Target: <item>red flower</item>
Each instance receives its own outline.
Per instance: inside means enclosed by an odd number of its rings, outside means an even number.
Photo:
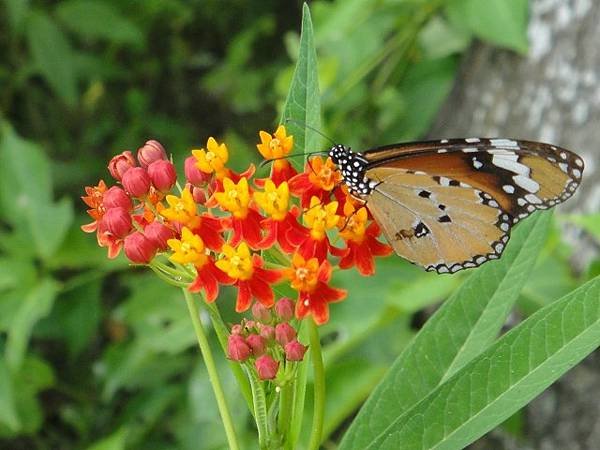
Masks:
[[[327,235],[327,231],[337,226],[341,218],[337,214],[338,204],[335,200],[325,205],[316,197],[312,197],[309,207],[304,214],[304,220],[310,229],[310,232],[299,245],[298,252],[303,258],[308,259],[315,257],[320,261],[326,260],[328,252],[335,256],[343,256],[346,251],[332,246]]]
[[[231,245],[235,246],[243,240],[253,249],[259,249],[264,248],[262,242],[262,230],[261,226],[262,216],[254,209],[250,205],[251,198],[249,186],[246,178],[241,178],[237,184],[227,177],[223,181],[224,191],[215,193],[214,197],[221,207],[232,214],[229,220],[233,231],[233,235],[230,240]]]
[[[201,266],[196,265],[197,276],[188,289],[193,293],[197,293],[204,289],[205,299],[208,303],[214,302],[218,296],[219,290],[219,284],[228,285],[232,284],[234,281],[216,266],[212,258],[207,257],[206,262]]]
[[[329,318],[329,303],[341,301],[346,295],[346,291],[341,289],[332,288],[328,284],[331,278],[332,270],[330,263],[326,260],[319,263],[316,257],[306,260],[299,254],[294,254],[292,261],[292,268],[286,269],[285,274],[291,281],[291,287],[298,291],[299,296],[296,305],[296,318],[301,319],[311,314],[315,322],[319,325],[326,323]]]
[[[366,207],[360,207],[357,211],[351,202],[346,202],[344,206],[344,214],[347,218],[340,231],[340,235],[346,240],[347,247],[346,252],[338,264],[341,269],[347,269],[355,265],[361,274],[367,276],[373,275],[375,270],[374,260],[374,256],[389,256],[393,251],[391,247],[378,241],[377,238],[380,234],[380,227],[374,222],[367,226],[368,214]]]
[[[312,197],[317,197],[321,203],[328,203],[334,188],[340,184],[341,180],[341,175],[329,157],[325,162],[321,157],[315,157],[306,162],[305,171],[295,176],[289,181],[290,191],[295,195],[301,198],[301,203],[304,208],[308,207],[312,200]]]
[[[274,295],[271,285],[279,281],[282,275],[280,271],[267,269],[263,269],[263,261],[261,257],[257,255],[251,255],[248,245],[243,241],[236,250],[232,246],[225,244],[222,249],[224,257],[216,262],[216,266],[224,272],[230,277],[235,280],[234,284],[238,289],[238,293],[236,305],[236,312],[242,312],[248,310],[251,305],[252,298],[256,298],[265,307],[270,308],[274,303]]]

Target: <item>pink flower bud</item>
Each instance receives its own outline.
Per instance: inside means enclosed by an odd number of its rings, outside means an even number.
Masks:
[[[243,329],[241,325],[239,324],[234,324],[231,329],[231,334],[234,335],[240,335],[243,333]]]
[[[206,185],[211,178],[211,174],[206,173],[197,168],[196,165],[197,160],[193,155],[185,159],[184,168],[185,177],[187,181],[193,185],[198,187]]]
[[[137,158],[139,163],[142,168],[147,168],[152,162],[160,160],[166,160],[167,156],[166,152],[163,146],[158,141],[154,140],[148,140],[143,146],[138,149],[137,154]]]
[[[117,207],[108,209],[102,218],[102,222],[106,231],[119,238],[123,238],[129,234],[132,229],[132,219],[127,209],[120,207]]]
[[[259,302],[255,302],[251,309],[252,313],[253,316],[259,321],[265,323],[270,321],[271,317],[270,311],[266,308],[260,303]]]
[[[257,326],[255,322],[252,320],[245,320],[244,323],[245,328],[248,330],[250,330],[256,327]]]
[[[200,205],[204,205],[207,201],[207,197],[205,189],[194,186],[188,184],[192,193],[193,198],[195,203]]]
[[[258,358],[255,362],[255,366],[259,377],[262,380],[269,380],[275,378],[279,367],[279,363],[274,360],[271,356],[267,355],[263,355]]]
[[[276,313],[279,318],[284,321],[289,321],[294,317],[294,313],[295,305],[293,300],[289,298],[286,297],[282,298],[276,303],[275,308]]]
[[[227,352],[229,359],[236,361],[244,361],[249,358],[251,353],[251,349],[242,336],[238,334],[228,336],[228,345]]]
[[[102,203],[105,209],[107,210],[111,208],[120,207],[124,208],[129,211],[132,207],[132,203],[131,199],[124,190],[117,186],[111,186],[103,195]]]
[[[296,332],[293,327],[286,322],[275,325],[275,337],[278,342],[283,346],[290,342],[296,338]]]
[[[261,336],[268,340],[270,340],[274,338],[275,334],[275,328],[271,326],[260,324],[259,331]]]
[[[307,349],[307,347],[303,345],[296,340],[292,340],[285,345],[284,348],[286,360],[291,361],[302,361],[305,353]]]
[[[175,231],[163,224],[157,221],[154,221],[147,226],[144,230],[145,236],[154,243],[157,248],[162,251],[166,250],[168,246],[167,240],[175,237]]]
[[[144,197],[149,192],[151,184],[151,180],[146,170],[140,167],[134,167],[125,172],[121,181],[126,191],[131,195],[138,198]]]
[[[113,157],[110,161],[108,165],[109,171],[115,180],[121,181],[124,174],[131,168],[136,166],[135,159],[130,151],[125,151],[120,154]]]
[[[254,356],[260,356],[264,354],[266,350],[266,339],[259,335],[255,334],[251,334],[246,338],[246,342],[250,347]]]
[[[124,238],[124,250],[126,255],[133,263],[142,264],[147,264],[152,260],[156,253],[157,249],[156,245],[141,233],[137,231]]]
[[[174,165],[170,162],[165,160],[158,160],[151,163],[147,168],[148,174],[154,187],[161,192],[168,192],[175,184],[177,177]]]

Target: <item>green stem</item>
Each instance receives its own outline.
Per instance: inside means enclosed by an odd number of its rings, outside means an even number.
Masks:
[[[324,420],[325,398],[325,373],[318,329],[313,320],[308,320],[308,326],[311,357],[311,361],[313,366],[314,380],[314,400],[313,421],[311,429],[311,435],[308,447],[309,450],[318,450],[322,439],[323,424]]]
[[[208,373],[209,377],[217,402],[218,408],[222,419],[230,450],[239,450],[239,447],[234,429],[231,415],[228,408],[215,363],[209,343],[202,326],[200,319],[198,308],[191,293],[187,289],[182,288],[186,301],[197,339]]]
[[[257,377],[252,367],[248,367],[247,372],[251,387],[254,407],[254,413],[255,421],[257,426],[259,442],[259,448],[262,450],[268,448],[268,429],[267,424],[268,420],[267,405],[266,398],[262,382]]]
[[[287,443],[289,439],[289,433],[291,421],[292,409],[294,405],[293,398],[294,398],[295,380],[293,376],[294,368],[295,364],[292,362],[287,362],[285,369],[285,379],[286,381],[284,385],[280,387],[279,411],[278,424],[278,431],[284,440],[284,444],[287,448]]]

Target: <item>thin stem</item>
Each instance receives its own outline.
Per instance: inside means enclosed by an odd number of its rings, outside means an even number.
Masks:
[[[287,361],[285,369],[285,384],[281,387],[279,403],[278,432],[284,438],[284,444],[286,447],[289,440],[289,433],[291,421],[292,411],[294,405],[293,398],[294,400],[295,379],[293,375],[295,363]]]
[[[311,435],[308,447],[309,450],[318,450],[322,439],[323,423],[324,419],[325,397],[325,373],[318,329],[313,320],[308,320],[308,327],[311,357],[311,361],[313,366],[314,380],[314,400],[313,421],[311,429]]]
[[[257,377],[255,372],[250,367],[246,367],[248,376],[250,382],[252,393],[254,408],[254,413],[255,421],[257,426],[259,442],[259,446],[261,450],[268,448],[268,428],[267,424],[268,420],[267,403],[263,384]]]
[[[200,320],[199,311],[192,295],[187,289],[183,288],[182,290],[184,294],[197,339],[207,370],[217,403],[224,427],[230,449],[235,450],[239,450],[239,447],[234,429],[231,415],[227,405],[223,389],[221,385],[215,363],[209,343],[204,331]]]

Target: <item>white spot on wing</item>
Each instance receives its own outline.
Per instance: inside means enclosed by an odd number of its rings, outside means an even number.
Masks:
[[[534,193],[538,192],[540,187],[538,183],[532,179],[526,176],[521,175],[517,175],[512,177],[517,185],[529,192]]]
[[[464,140],[468,143],[479,143],[480,141],[480,139],[478,138],[467,138]]]
[[[504,185],[503,188],[504,191],[510,194],[514,193],[515,189],[514,186],[510,185]]]
[[[491,139],[490,141],[491,145],[495,147],[506,148],[519,148],[518,144],[515,140],[507,139]]]
[[[525,195],[525,200],[530,203],[535,204],[541,204],[542,202],[542,200],[537,196],[533,194],[529,194]]]
[[[530,171],[529,167],[523,164],[517,162],[518,155],[514,154],[512,155],[503,156],[501,155],[494,155],[492,159],[492,163],[496,166],[503,169],[510,171],[517,174],[525,175],[529,175]]]

